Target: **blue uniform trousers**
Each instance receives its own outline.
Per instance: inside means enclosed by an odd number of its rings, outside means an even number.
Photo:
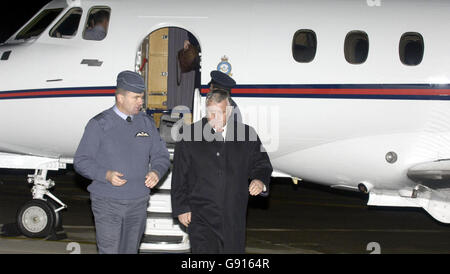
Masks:
[[[102,197],[91,194],[92,209],[95,221],[97,246],[100,254],[137,254],[141,239],[145,231],[149,198],[148,196],[132,200],[124,200]]]

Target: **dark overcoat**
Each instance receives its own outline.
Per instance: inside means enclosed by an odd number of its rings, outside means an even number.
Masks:
[[[191,212],[191,222],[187,229],[190,239],[192,253],[245,253],[246,218],[249,193],[249,182],[254,179],[260,179],[265,185],[267,190],[260,195],[264,196],[268,194],[270,178],[272,167],[268,156],[262,146],[261,142],[254,129],[240,122],[230,121],[227,126],[225,142],[221,136],[216,135],[205,117],[202,120],[184,128],[181,141],[177,142],[175,149],[171,188],[172,208],[173,216],[176,217],[182,213]]]

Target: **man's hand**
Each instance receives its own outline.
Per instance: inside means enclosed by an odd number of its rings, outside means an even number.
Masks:
[[[146,187],[153,188],[159,181],[159,177],[156,172],[152,171],[148,173],[145,178],[147,178],[146,179],[145,183]]]
[[[249,189],[250,195],[254,196],[258,195],[263,191],[264,187],[264,183],[262,181],[255,179],[250,183]]]
[[[180,214],[178,217],[178,219],[184,226],[188,227],[189,223],[190,225],[191,219],[191,212],[187,212],[187,213]]]
[[[115,171],[108,170],[106,174],[106,180],[110,182],[113,186],[121,186],[123,185],[128,181],[126,180],[119,178],[125,176],[119,172]]]

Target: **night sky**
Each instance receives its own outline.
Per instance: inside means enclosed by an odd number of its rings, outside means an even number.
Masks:
[[[51,0],[43,0],[21,1],[15,1],[7,0],[8,2],[0,11],[0,43],[4,42],[7,39],[13,34],[22,26],[46,4]]]

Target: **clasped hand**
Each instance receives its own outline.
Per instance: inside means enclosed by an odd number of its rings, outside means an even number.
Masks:
[[[124,185],[127,181],[127,180],[120,178],[124,176],[123,174],[117,171],[114,171],[108,170],[106,174],[106,180],[110,182],[113,186],[115,186],[119,187]],[[153,170],[146,175],[145,180],[146,178],[145,183],[146,187],[153,188],[159,181],[159,176]]]
[[[250,195],[254,196],[258,195],[263,191],[264,187],[264,183],[261,181],[257,179],[253,179],[255,180],[252,180],[249,187],[249,191]]]

